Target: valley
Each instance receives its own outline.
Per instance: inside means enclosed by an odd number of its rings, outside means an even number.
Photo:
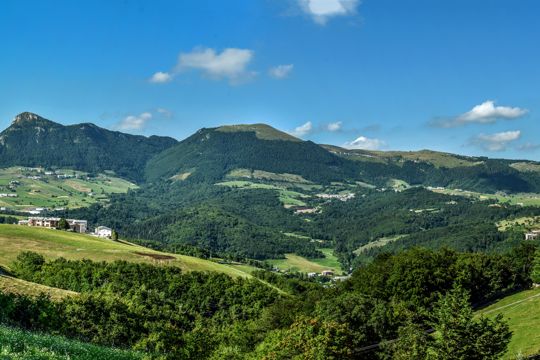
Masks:
[[[540,239],[534,235],[525,242],[524,235],[540,226],[536,192],[540,177],[536,163],[469,157],[428,151],[410,152],[353,151],[304,141],[263,124],[203,128],[181,142],[146,138],[130,138],[122,146],[123,136],[106,132],[120,148],[132,146],[143,166],[128,167],[133,158],[128,152],[116,162],[58,162],[53,157],[14,161],[0,170],[0,189],[3,212],[0,216],[0,300],[13,305],[5,316],[13,326],[76,337],[98,345],[117,346],[159,355],[165,347],[174,357],[218,359],[232,352],[244,358],[264,358],[276,351],[294,352],[299,350],[287,346],[298,332],[323,331],[333,326],[351,339],[326,345],[321,351],[330,357],[357,356],[354,350],[396,338],[411,319],[422,326],[437,326],[445,319],[425,315],[435,308],[449,305],[438,300],[462,301],[471,295],[471,303],[497,301],[479,312],[488,315],[488,324],[504,335],[504,329],[494,314],[503,313],[513,334],[508,355],[521,351],[530,355],[540,350],[540,340],[524,346],[523,317],[529,310],[513,312],[514,306],[495,307],[499,304],[529,304],[515,300],[528,293]],[[80,134],[32,114],[21,114],[8,131],[2,132],[2,140],[9,144],[13,132],[31,134],[37,123],[55,132],[67,131],[77,139],[94,126],[83,125]],[[88,234],[11,223],[26,219],[34,211],[39,216],[81,220],[87,221]],[[18,318],[16,308],[30,304],[52,318],[64,319],[62,324],[42,322],[31,313]],[[120,241],[89,235],[100,225],[118,233]],[[395,306],[410,309],[415,314],[393,319],[381,315],[395,313]],[[88,137],[82,145],[91,155],[99,138]],[[40,155],[54,148],[54,142],[45,141]],[[156,144],[165,147],[151,155],[145,151]],[[94,311],[109,314],[96,322]],[[120,329],[107,337],[103,329]],[[158,330],[176,326],[169,334]],[[22,320],[39,325],[27,327]],[[196,347],[202,343],[212,344],[205,348]],[[458,306],[467,311],[468,302]]]

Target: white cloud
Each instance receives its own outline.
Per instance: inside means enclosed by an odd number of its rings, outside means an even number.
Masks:
[[[342,128],[342,123],[341,121],[337,121],[337,122],[330,123],[325,126],[326,130],[332,132],[336,132],[341,130]]]
[[[339,16],[354,15],[361,0],[298,0],[300,6],[303,11],[312,17],[312,18],[317,24],[324,25],[326,24],[329,18]]]
[[[469,124],[476,123],[484,124],[493,123],[500,119],[510,120],[512,119],[516,119],[523,116],[528,113],[528,110],[517,107],[501,106],[496,106],[494,101],[488,100],[479,105],[474,106],[471,110],[454,118],[448,119],[438,120],[432,123],[434,125],[440,127],[448,128],[462,126]]]
[[[214,49],[210,48],[198,47],[187,53],[180,53],[178,57],[178,62],[172,70],[168,72],[157,72],[148,80],[152,83],[165,83],[171,81],[175,77],[184,72],[190,70],[199,70],[206,76],[214,80],[227,79],[232,84],[237,84],[249,80],[255,76],[256,72],[248,70],[248,66],[254,57],[254,51],[248,49],[228,48],[219,53]]]
[[[115,127],[120,130],[139,130],[143,128],[149,120],[151,120],[153,116],[150,112],[144,112],[138,115],[131,115],[127,116],[118,123]]]
[[[515,130],[513,131],[508,131],[491,134],[481,134],[476,137],[472,140],[472,143],[481,147],[486,150],[491,151],[504,151],[509,143],[518,140],[521,136],[521,130]]]
[[[195,48],[192,52],[179,54],[178,63],[174,71],[178,73],[191,69],[199,70],[212,79],[221,79],[225,78],[234,83],[250,79],[256,74],[246,69],[254,56],[254,51],[248,49],[228,48],[219,53],[215,50],[210,48]]]
[[[173,77],[170,73],[166,72],[162,72],[161,71],[154,73],[150,79],[149,78],[149,82],[154,83],[165,83],[171,81]]]
[[[313,130],[313,125],[311,121],[309,121],[305,123],[304,124],[297,127],[292,131],[290,133],[291,135],[299,137],[302,137],[312,132]]]
[[[293,64],[289,64],[285,65],[279,65],[275,67],[270,68],[269,72],[270,76],[271,76],[277,79],[283,79],[287,77],[290,73],[293,70],[294,66]]]
[[[385,145],[385,142],[379,139],[373,138],[368,138],[364,136],[360,136],[354,140],[353,141],[344,143],[342,146],[349,149],[359,149],[372,150],[376,150],[380,148]]]

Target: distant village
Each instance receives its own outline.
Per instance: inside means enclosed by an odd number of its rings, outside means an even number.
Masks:
[[[60,227],[62,218],[56,217],[30,217],[25,220],[19,220],[17,225],[23,226],[38,227],[50,229],[57,229]],[[65,219],[69,227],[69,230],[78,233],[86,234],[88,229],[87,224],[87,220],[71,219]],[[113,235],[113,229],[103,226],[99,226],[89,235],[93,235],[101,238],[105,238],[112,239]]]

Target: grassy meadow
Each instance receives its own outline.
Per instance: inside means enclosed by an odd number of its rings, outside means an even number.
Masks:
[[[277,259],[269,260],[269,263],[284,271],[302,272],[305,273],[314,272],[319,273],[325,270],[332,270],[338,274],[342,272],[341,266],[337,259],[333,254],[333,250],[329,248],[318,249],[326,256],[324,258],[316,259],[310,259],[294,254],[286,254],[286,259]]]
[[[24,168],[13,167],[0,169],[0,193],[15,193],[18,197],[0,197],[0,206],[21,210],[34,207],[44,207],[55,208],[62,207],[73,208],[89,206],[94,203],[107,201],[111,193],[124,193],[138,187],[133,183],[110,175],[100,174],[93,178],[89,178],[86,173],[70,170],[58,171],[58,173],[78,176],[78,178],[59,179],[54,175],[45,175],[45,171],[29,170]],[[34,176],[41,178],[30,178]]]
[[[493,317],[498,314],[502,314],[512,330],[513,334],[508,351],[503,359],[518,359],[522,356],[528,356],[540,353],[540,314],[537,309],[540,307],[540,288],[524,291],[508,296],[477,312],[489,317]]]
[[[164,253],[126,242],[116,242],[87,235],[56,230],[13,225],[0,225],[0,265],[9,270],[10,265],[21,251],[33,251],[41,254],[48,259],[63,257],[67,259],[90,259],[94,261],[111,261],[120,260],[177,266],[186,271],[211,271],[222,272],[234,277],[251,277],[245,267],[236,267],[235,265],[221,264],[212,261],[184,255]]]
[[[504,204],[526,206],[540,206],[540,194],[532,193],[528,193],[506,194],[500,193],[494,194],[484,193],[455,189],[450,189],[446,188],[442,189],[438,188],[432,188],[429,190],[439,193],[450,195],[459,196],[463,196],[473,198],[480,200],[495,200],[500,203]]]

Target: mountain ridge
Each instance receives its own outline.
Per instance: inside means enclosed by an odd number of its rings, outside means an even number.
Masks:
[[[91,172],[102,172],[110,169],[120,176],[139,182],[143,179],[141,170],[149,159],[156,154],[177,143],[175,139],[167,137],[133,135],[105,129],[91,123],[85,123],[69,125],[62,125],[29,112],[23,112],[15,117],[11,125],[0,133],[0,166],[6,167],[13,166],[27,166],[62,167]]]

